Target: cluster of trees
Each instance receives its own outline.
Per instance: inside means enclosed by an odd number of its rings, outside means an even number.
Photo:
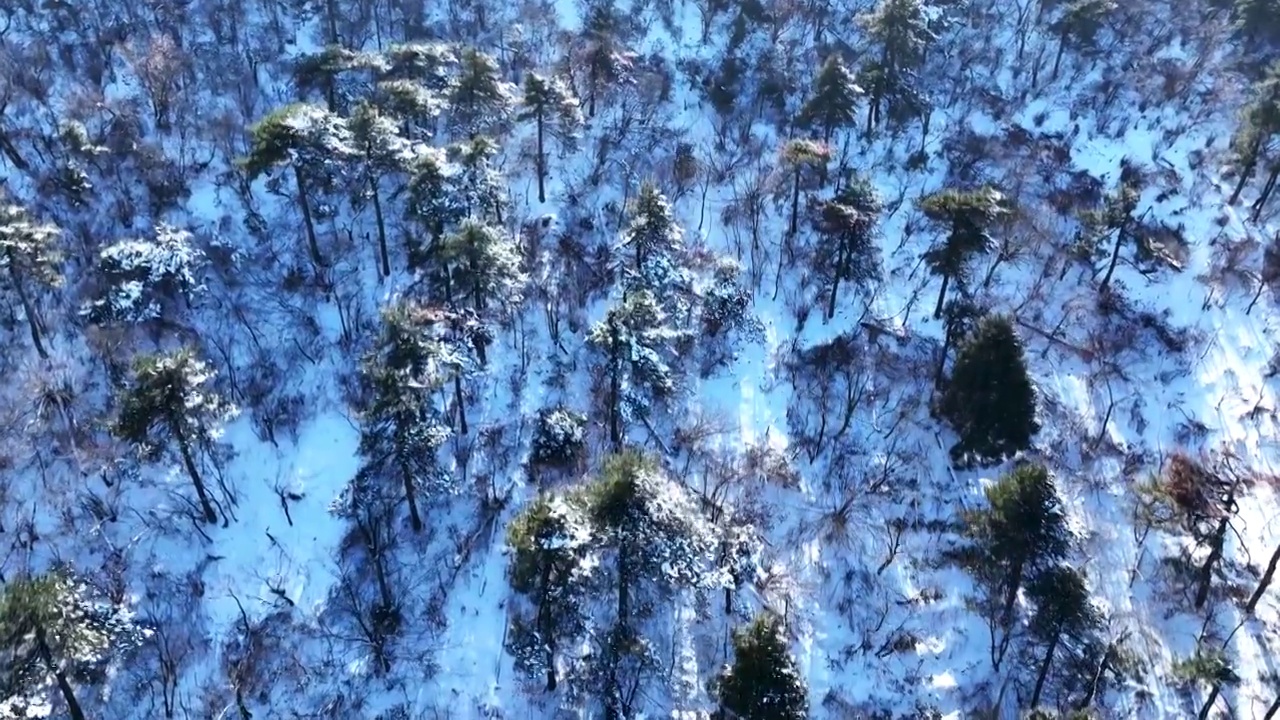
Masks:
[[[544,494],[525,507],[507,529],[512,553],[508,572],[515,595],[507,644],[523,673],[544,682],[546,691],[555,691],[569,681],[574,691],[597,699],[608,717],[627,718],[639,711],[646,688],[660,677],[665,654],[657,645],[660,635],[645,632],[677,596],[723,588],[729,590],[750,579],[740,570],[759,550],[759,540],[735,544],[729,553],[721,547],[732,533],[712,522],[689,491],[669,477],[654,458],[629,450],[605,458],[598,472],[572,488]],[[717,691],[725,709],[742,718],[805,718],[807,701],[803,683],[788,652],[777,617],[763,615],[735,635],[735,661],[722,675]]]

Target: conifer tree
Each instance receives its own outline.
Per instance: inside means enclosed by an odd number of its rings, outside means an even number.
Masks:
[[[1280,173],[1280,62],[1276,62],[1254,90],[1254,99],[1243,111],[1239,124],[1231,142],[1232,154],[1232,164],[1240,176],[1229,200],[1233,205],[1237,202],[1247,183],[1253,178],[1262,160],[1266,159],[1271,163],[1270,173],[1254,209],[1263,207],[1274,188]]]
[[[57,571],[35,576],[13,578],[0,589],[0,718],[46,717],[51,703],[46,699],[52,680],[71,720],[85,720],[86,716],[78,700],[72,682],[76,678],[97,674],[122,653],[138,643],[143,631],[133,621],[127,609],[117,604],[99,601],[85,583],[68,572]]]
[[[815,80],[811,96],[801,109],[798,119],[802,126],[821,129],[823,141],[829,143],[834,131],[853,126],[856,121],[857,104],[864,91],[857,83],[852,73],[844,64],[839,55],[833,53],[826,59]]]
[[[823,175],[830,160],[830,149],[824,145],[806,139],[792,139],[783,145],[780,155],[780,164],[783,170],[790,178],[790,216],[788,237],[793,237],[799,229],[799,214],[801,191],[813,185],[816,177]]]
[[[323,94],[328,111],[332,113],[345,113],[357,92],[352,88],[344,87],[343,80],[363,70],[371,78],[379,63],[378,57],[336,45],[329,45],[316,52],[304,54],[296,61],[293,72],[294,83],[304,95],[318,91]]]
[[[631,220],[625,231],[623,244],[630,247],[634,260],[633,274],[638,286],[663,295],[665,300],[672,300],[673,296],[669,292],[678,279],[677,256],[683,245],[683,231],[676,222],[667,198],[652,183],[645,183],[641,188],[633,207]]]
[[[1098,47],[1098,35],[1105,26],[1109,17],[1117,8],[1116,0],[1072,0],[1063,6],[1061,14],[1050,23],[1050,30],[1058,36],[1058,46],[1052,70],[1052,78],[1057,79],[1064,51],[1069,44],[1078,52],[1085,51],[1096,51]]]
[[[423,524],[418,506],[420,495],[434,497],[452,493],[455,481],[438,460],[438,452],[450,435],[448,426],[435,404],[435,395],[446,383],[453,365],[460,363],[457,350],[439,338],[440,312],[420,307],[407,301],[397,301],[383,310],[381,333],[373,351],[364,359],[363,375],[369,389],[369,403],[362,416],[360,450],[363,459],[362,475],[402,487],[413,531],[421,531]]]
[[[408,141],[400,136],[394,121],[380,113],[376,106],[363,102],[358,105],[349,121],[353,146],[358,153],[361,182],[353,199],[360,200],[366,197],[371,200],[375,215],[380,265],[382,276],[389,276],[391,271],[387,238],[386,220],[383,213],[381,187],[385,178],[406,172],[416,157]]]
[[[120,408],[113,430],[118,437],[133,445],[145,460],[154,460],[169,447],[176,446],[184,467],[193,484],[207,523],[217,522],[217,514],[196,463],[197,454],[210,448],[223,424],[235,415],[235,409],[210,387],[215,372],[190,350],[185,349],[167,354],[144,356],[135,361],[133,382],[121,391]]]
[[[408,200],[405,215],[421,232],[407,234],[409,268],[415,269],[428,262],[439,252],[444,236],[466,217],[468,211],[457,185],[457,172],[444,151],[432,148],[424,148],[411,163],[407,188]]]
[[[1032,579],[1064,560],[1072,546],[1072,540],[1053,480],[1046,469],[1039,465],[1023,465],[1002,476],[985,490],[988,506],[969,514],[965,519],[965,532],[975,546],[969,564],[979,581],[991,594],[996,620],[1001,627],[1009,627],[1019,591]]]
[[[876,231],[881,210],[880,198],[867,178],[856,175],[848,179],[836,196],[820,204],[815,222],[819,240],[815,257],[819,265],[815,269],[817,275],[830,283],[826,313],[827,320],[834,317],[840,285],[847,280],[861,290],[881,276],[880,252],[876,240]]]
[[[869,96],[866,131],[868,136],[886,117],[897,123],[921,114],[925,108],[925,101],[918,89],[920,70],[923,66],[927,50],[935,38],[921,0],[881,0],[873,10],[859,18],[873,44],[878,46],[879,54],[862,66],[859,79]]]
[[[589,520],[578,507],[565,502],[561,498],[541,497],[524,509],[508,528],[508,544],[513,550],[508,570],[511,587],[524,598],[522,604],[516,607],[508,647],[524,672],[544,675],[548,692],[554,691],[558,683],[556,664],[561,648],[584,631],[589,612],[585,604],[589,587],[589,566],[585,563],[593,545],[592,529]]]
[[[578,101],[561,81],[554,77],[545,77],[536,73],[530,73],[525,77],[521,110],[518,116],[519,120],[534,121],[536,128],[536,153],[535,162],[538,181],[538,196],[540,204],[545,202],[545,183],[547,172],[547,161],[544,137],[549,134],[563,142],[573,140],[583,123]]]
[[[626,83],[630,80],[634,55],[622,46],[621,36],[624,21],[614,3],[598,0],[592,0],[589,4],[582,32],[585,45],[583,61],[587,68],[587,117],[595,118],[598,97],[602,95],[606,88]]]
[[[733,632],[734,663],[721,674],[716,689],[721,706],[729,718],[737,720],[805,720],[808,716],[807,690],[786,644],[780,622],[776,615],[767,612],[760,615],[749,625]]]
[[[35,284],[53,287],[61,283],[61,253],[57,243],[60,231],[54,224],[36,222],[24,207],[9,202],[0,194],[0,265],[11,288],[20,301],[34,347],[41,358],[48,359],[48,354],[43,342],[43,326],[31,297],[30,284]]]
[[[1097,235],[1115,234],[1108,266],[1099,287],[1100,295],[1107,292],[1123,248],[1133,241],[1139,240],[1139,221],[1135,214],[1141,192],[1141,182],[1137,167],[1126,159],[1121,161],[1121,177],[1117,189],[1106,197],[1103,208],[1099,211],[1085,214],[1084,221],[1086,228]]]
[[[934,313],[935,318],[941,317],[949,284],[954,281],[963,288],[968,275],[968,264],[972,257],[991,248],[994,244],[990,234],[990,227],[995,218],[1007,211],[1003,195],[991,188],[985,187],[976,191],[968,192],[949,189],[932,194],[919,201],[919,206],[928,221],[947,232],[942,241],[925,253],[924,260],[932,272],[941,277],[942,282]]]
[[[195,244],[191,233],[166,224],[159,224],[152,238],[127,240],[111,244],[100,251],[96,270],[103,286],[100,296],[86,304],[80,312],[92,322],[99,323],[122,322],[137,323],[160,318],[164,315],[165,307],[180,299],[188,303],[201,290],[200,275],[205,262],[205,255]]]
[[[317,239],[309,193],[313,186],[317,189],[327,186],[358,153],[352,144],[351,132],[344,119],[326,110],[305,104],[293,104],[277,110],[250,128],[251,150],[242,163],[250,181],[278,167],[290,167],[293,173],[298,200],[303,216],[311,259],[318,268],[325,264]]]
[[[1078,572],[1066,566],[1056,565],[1039,574],[1028,584],[1027,593],[1035,607],[1029,626],[1030,636],[1046,647],[1030,702],[1030,707],[1037,707],[1055,655],[1061,648],[1071,645],[1084,646],[1095,640],[1093,636],[1101,625],[1101,617],[1092,602],[1084,579]]]
[[[491,56],[473,48],[466,48],[459,55],[458,77],[450,92],[452,129],[460,139],[481,134],[494,134],[504,128],[514,108],[516,99],[515,88],[503,79],[501,70],[496,60]]]
[[[461,205],[463,216],[496,225],[503,225],[503,213],[507,206],[506,187],[501,174],[494,166],[493,161],[497,156],[499,148],[495,142],[487,137],[479,136],[453,145],[448,148],[448,159],[455,166],[457,174],[454,180],[457,198]]]
[[[945,388],[939,404],[940,415],[948,421],[959,436],[959,440],[950,450],[952,458],[963,466],[998,462],[1030,447],[1033,436],[1040,430],[1036,418],[1036,395],[1027,371],[1021,343],[1007,317],[989,316],[980,322],[972,336],[962,344],[956,358],[952,375]]]

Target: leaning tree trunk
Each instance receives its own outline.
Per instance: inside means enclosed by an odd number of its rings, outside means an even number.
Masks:
[[[1240,178],[1232,194],[1229,199],[1229,204],[1234,205],[1238,200],[1248,182],[1252,177],[1256,169],[1258,163],[1261,146],[1262,138],[1260,133],[1251,146],[1248,156],[1249,159],[1241,170]]]
[[[1213,686],[1209,695],[1197,716],[1197,720],[1207,720],[1210,712],[1220,693],[1221,687],[1221,683],[1215,683]]]
[[[49,356],[43,344],[35,309],[28,296],[24,285],[10,253],[9,264],[9,273],[15,292],[18,296],[27,320],[34,347],[41,358],[47,360]]]
[[[461,376],[461,371],[454,373],[455,396],[458,405],[459,421],[459,433],[464,436],[468,434],[468,426],[465,409]]]
[[[1263,716],[1263,720],[1271,720],[1280,709],[1280,696],[1279,694],[1269,707]]]
[[[1278,563],[1280,563],[1280,545],[1278,545],[1271,557],[1267,567],[1246,606],[1246,614],[1253,614],[1257,604],[1268,588],[1273,579]]]
[[[47,642],[47,637],[43,627],[37,626],[36,631],[36,638],[39,652],[42,658],[54,676],[59,689],[68,707],[68,713],[73,720],[87,720],[74,694],[73,690],[63,670],[54,659]]]
[[[177,431],[175,422],[175,435],[185,467],[194,485],[196,492],[207,522],[216,523],[218,519],[216,511],[209,498],[202,478],[197,470],[188,440],[181,432]]]
[[[942,276],[942,283],[935,308],[934,313],[934,318],[940,318],[942,315],[950,279],[950,275],[945,272]]]
[[[1202,608],[1208,598],[1214,568],[1222,556],[1226,532],[1229,526],[1230,515],[1226,515],[1220,522],[1213,536],[1211,550],[1209,555],[1199,570],[1198,587],[1193,606],[1198,610]]]
[[[296,186],[304,221],[310,255],[313,262],[317,268],[324,266],[324,261],[319,248],[311,211],[301,171],[297,166],[293,165]]]
[[[1253,205],[1251,218],[1253,222],[1257,222],[1280,177],[1280,164],[1273,167],[1266,183],[1261,193]]]
[[[1046,652],[1045,657],[1041,665],[1030,703],[1032,710],[1038,706],[1043,687],[1061,636],[1061,631],[1055,633]]]
[[[1107,271],[1100,285],[1099,292],[1103,292],[1107,290],[1113,274],[1117,266],[1121,249],[1124,243],[1125,235],[1125,231],[1122,229],[1118,231],[1112,254]]]
[[[423,525],[418,509],[416,497],[416,489],[414,484],[413,475],[406,462],[401,462],[401,471],[406,501],[408,507],[412,530],[415,532],[421,532]]]

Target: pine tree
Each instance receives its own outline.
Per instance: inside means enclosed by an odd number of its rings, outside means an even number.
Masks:
[[[523,597],[523,603],[515,607],[508,647],[522,670],[531,675],[540,674],[546,678],[546,691],[554,691],[558,683],[556,664],[560,649],[583,633],[590,612],[585,603],[589,589],[589,566],[586,562],[594,544],[589,520],[580,509],[557,498],[543,497],[534,501],[517,516],[508,529],[508,545],[513,548],[508,573],[512,588]]]
[[[1050,23],[1050,30],[1058,36],[1059,43],[1052,71],[1052,78],[1057,79],[1065,48],[1070,45],[1078,52],[1092,52],[1098,50],[1098,35],[1105,26],[1110,16],[1117,8],[1116,0],[1073,0],[1064,5],[1060,16]]]
[[[595,118],[598,97],[602,95],[607,88],[627,83],[631,78],[634,55],[623,47],[620,37],[624,20],[619,16],[617,7],[613,3],[600,0],[592,0],[589,4],[582,32],[585,46],[582,59],[587,68],[588,74],[586,98],[589,118]]]
[[[881,210],[881,200],[867,177],[855,176],[848,180],[836,195],[819,206],[815,222],[819,240],[815,257],[820,264],[815,270],[817,275],[830,283],[826,313],[827,320],[834,317],[840,284],[848,280],[861,290],[881,276],[880,252],[877,243],[876,231]]]
[[[121,392],[119,413],[113,429],[116,435],[134,446],[145,460],[155,460],[166,448],[176,445],[183,464],[195,488],[206,522],[217,522],[217,514],[196,464],[197,453],[210,447],[223,424],[235,415],[235,409],[209,387],[215,373],[191,351],[184,349],[172,353],[142,357],[135,361],[133,382]]]
[[[624,436],[623,423],[634,419],[647,417],[654,403],[670,397],[675,389],[675,378],[671,364],[677,359],[673,345],[687,333],[671,328],[666,314],[651,291],[640,289],[628,293],[618,304],[607,311],[604,319],[593,327],[587,338],[588,345],[600,354],[609,385],[606,401],[609,415],[610,439],[615,448],[620,447]]]
[[[241,161],[250,181],[278,167],[292,168],[299,203],[303,216],[311,259],[318,268],[325,265],[316,234],[309,194],[312,184],[318,188],[328,185],[334,176],[342,172],[350,160],[359,156],[352,144],[351,132],[344,119],[320,108],[305,104],[293,104],[277,110],[250,128],[251,148],[249,155]]]
[[[1253,177],[1262,160],[1266,158],[1271,166],[1270,174],[1255,205],[1256,210],[1262,208],[1273,191],[1280,173],[1280,61],[1273,65],[1254,91],[1254,99],[1245,109],[1231,143],[1233,158],[1232,164],[1240,175],[1229,201],[1233,205],[1237,202],[1246,185]]]
[[[857,106],[864,91],[857,83],[851,71],[846,67],[838,54],[832,54],[827,58],[816,77],[811,97],[800,110],[798,120],[802,126],[821,129],[824,142],[830,142],[834,131],[855,125]]]
[[[918,204],[927,220],[948,232],[945,238],[924,254],[924,260],[932,272],[941,277],[942,282],[933,317],[941,317],[949,284],[954,281],[963,288],[967,278],[969,262],[976,254],[990,250],[994,243],[990,233],[990,227],[995,218],[1007,211],[1004,197],[990,187],[971,192],[944,190],[925,197]]]
[[[1083,219],[1086,229],[1100,237],[1115,232],[1108,268],[1099,286],[1099,294],[1105,294],[1109,289],[1111,280],[1118,263],[1122,249],[1131,242],[1139,239],[1138,219],[1135,213],[1141,193],[1141,180],[1137,167],[1126,159],[1121,161],[1121,177],[1117,189],[1108,195],[1100,211],[1087,213]]]
[[[952,375],[946,386],[939,404],[940,415],[948,421],[959,436],[959,440],[951,449],[952,459],[964,466],[994,463],[1030,447],[1032,438],[1040,429],[1035,417],[1036,395],[1027,371],[1021,343],[1007,317],[991,315],[981,321],[972,336],[962,344],[957,355]]]
[[[11,288],[20,301],[34,347],[41,358],[48,359],[48,354],[43,342],[43,326],[31,297],[29,283],[52,287],[61,284],[60,266],[62,259],[57,243],[61,232],[54,224],[36,222],[24,207],[7,201],[0,194],[0,263]]]
[[[408,200],[406,210],[406,217],[419,228],[420,233],[407,233],[409,268],[416,269],[431,261],[440,250],[444,236],[466,217],[468,211],[457,185],[457,170],[443,151],[428,147],[418,154],[411,165],[407,190]],[[421,233],[427,240],[425,247],[419,237]]]
[[[293,76],[294,83],[304,96],[319,91],[324,97],[328,111],[332,113],[345,113],[355,96],[361,93],[354,87],[344,87],[345,81],[362,72],[371,79],[380,64],[380,57],[334,45],[330,45],[316,52],[304,54],[294,63]]]
[[[457,82],[450,90],[451,124],[453,132],[459,137],[473,137],[480,134],[496,134],[504,128],[514,108],[516,100],[515,87],[503,80],[501,70],[496,60],[489,55],[473,48],[466,48],[459,55],[459,66]]]
[[[495,142],[483,136],[450,146],[448,153],[449,161],[455,166],[457,174],[454,180],[457,194],[463,210],[463,216],[499,226],[503,225],[503,213],[507,205],[506,186],[502,176],[493,163],[499,149]]]
[[[358,185],[353,201],[370,199],[374,209],[381,271],[383,276],[389,276],[391,271],[387,238],[386,222],[383,211],[381,186],[386,177],[406,173],[416,157],[408,141],[399,135],[398,129],[393,121],[380,113],[376,106],[368,103],[360,103],[349,120],[353,146],[359,154],[359,164],[362,183]]]
[[[1018,595],[1027,582],[1064,560],[1072,546],[1072,538],[1052,478],[1042,465],[1025,465],[1011,471],[985,490],[988,506],[969,514],[965,519],[965,533],[972,540],[974,552],[968,565],[991,595],[994,618],[1000,627],[1009,627]]]
[[[810,187],[818,176],[825,173],[827,165],[830,161],[830,149],[824,145],[809,140],[796,139],[788,141],[782,148],[780,155],[780,167],[790,178],[790,217],[788,237],[794,237],[799,230],[799,214],[801,191]]]
[[[12,579],[0,589],[0,717],[45,717],[51,703],[46,699],[51,677],[72,720],[85,720],[86,716],[76,696],[71,680],[98,674],[118,656],[138,643],[144,631],[135,624],[126,608],[112,603],[98,601],[85,583],[67,572],[57,571],[46,574]]]
[[[431,93],[446,93],[458,83],[459,58],[456,46],[444,43],[407,43],[390,45],[383,55],[384,61],[380,81],[408,81],[419,85]]]
[[[371,480],[379,480],[402,487],[414,532],[421,531],[423,524],[418,506],[419,496],[436,497],[455,491],[454,479],[438,460],[438,452],[450,435],[449,426],[435,405],[435,396],[448,380],[454,366],[461,363],[458,350],[439,337],[440,312],[423,308],[406,301],[399,301],[383,309],[381,333],[373,351],[365,358],[362,373],[369,390],[369,402],[362,416],[360,450],[364,463],[360,472]]]
[[[583,120],[578,101],[560,79],[544,77],[536,73],[529,73],[525,79],[522,103],[523,107],[518,116],[519,120],[534,121],[536,128],[536,155],[535,160],[538,183],[538,197],[540,203],[545,203],[545,183],[547,172],[547,162],[545,144],[545,137],[548,133],[564,142],[572,141],[582,126]]]
[[[869,95],[870,102],[867,115],[867,135],[879,124],[884,116],[898,124],[923,113],[926,103],[918,88],[920,71],[923,67],[927,50],[936,37],[931,27],[921,0],[881,0],[873,10],[859,18],[872,43],[880,48],[878,56],[864,64],[860,74],[862,84]]]
[[[502,307],[504,315],[521,304],[527,278],[521,267],[520,251],[514,239],[502,229],[468,220],[463,222],[458,232],[446,237],[441,246],[440,259],[445,265],[443,276],[447,301],[451,306],[469,301],[475,312],[482,317],[496,307]]]
[[[616,594],[616,625],[631,628],[659,600],[680,588],[711,587],[724,581],[714,562],[718,542],[714,531],[687,490],[667,476],[654,460],[633,450],[607,457],[595,482],[582,489],[574,501],[582,505],[591,521],[600,546],[613,562],[601,562],[601,568],[612,568],[612,584]]]
[[[188,304],[201,289],[200,276],[206,261],[203,251],[196,247],[191,233],[166,224],[160,224],[151,239],[134,239],[113,243],[100,251],[97,270],[102,286],[99,297],[85,304],[80,313],[95,323],[138,323],[162,318],[165,307],[180,299]]]
[[[679,279],[678,255],[683,248],[683,231],[676,222],[667,198],[651,183],[645,183],[641,188],[633,207],[631,220],[624,233],[623,245],[629,247],[633,253],[634,263],[632,270],[636,286],[662,295],[665,300],[674,301],[675,297],[673,290]],[[665,307],[675,307],[669,301]]]
[[[1039,574],[1028,584],[1027,593],[1035,607],[1029,626],[1030,636],[1046,647],[1043,656],[1030,702],[1031,707],[1037,707],[1056,652],[1069,645],[1084,646],[1095,640],[1093,636],[1101,625],[1101,617],[1091,600],[1084,578],[1076,570],[1058,564]]]
[[[760,614],[748,627],[734,631],[734,663],[721,674],[717,686],[718,698],[724,711],[737,720],[803,720],[808,717],[807,690],[794,660],[788,650],[779,618],[770,613]]]

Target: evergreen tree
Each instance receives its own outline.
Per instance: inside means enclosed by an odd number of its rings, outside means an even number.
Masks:
[[[385,219],[382,204],[382,185],[387,177],[406,173],[416,156],[407,140],[400,136],[394,121],[380,113],[376,106],[368,103],[360,103],[349,121],[353,146],[359,155],[358,159],[361,181],[357,186],[352,203],[362,202],[366,198],[371,200],[375,215],[380,265],[382,276],[389,276],[391,271]]]
[[[641,289],[627,293],[620,303],[608,310],[604,319],[593,327],[587,338],[588,345],[600,354],[609,385],[606,401],[609,415],[610,440],[615,447],[620,447],[624,436],[623,423],[634,419],[647,417],[653,404],[671,396],[675,389],[675,378],[671,364],[677,359],[673,345],[688,334],[669,327],[667,316],[652,292]]]
[[[121,241],[100,250],[97,271],[102,283],[99,297],[85,304],[80,313],[95,323],[136,323],[158,319],[164,315],[164,308],[180,298],[189,304],[192,297],[202,289],[199,278],[205,263],[205,254],[195,244],[191,233],[162,223],[156,229],[153,238]]]
[[[948,232],[945,238],[924,254],[924,260],[932,272],[941,277],[942,283],[934,313],[935,318],[941,317],[949,284],[954,281],[963,288],[967,279],[969,262],[976,254],[990,250],[994,243],[989,232],[994,219],[1007,211],[1004,197],[992,188],[987,187],[971,192],[944,190],[925,197],[918,204],[927,220]]]
[[[1070,645],[1086,645],[1095,640],[1093,636],[1101,625],[1101,617],[1092,602],[1084,579],[1079,572],[1063,565],[1055,565],[1040,573],[1028,584],[1027,593],[1035,608],[1029,626],[1030,636],[1045,647],[1045,654],[1040,666],[1030,702],[1030,707],[1037,707],[1055,655],[1063,647]]]
[[[351,132],[344,119],[320,108],[305,104],[293,104],[277,110],[250,128],[252,150],[242,163],[250,181],[278,167],[290,167],[293,173],[298,200],[303,216],[311,259],[318,268],[325,264],[317,239],[309,193],[314,185],[316,189],[328,186],[332,181],[359,152],[353,147]]]
[[[1229,200],[1234,205],[1264,159],[1268,161],[1270,172],[1263,191],[1255,204],[1255,218],[1269,198],[1280,175],[1280,61],[1269,69],[1267,75],[1254,91],[1254,99],[1243,111],[1239,124],[1231,142],[1232,164],[1240,176]]]
[[[879,50],[878,56],[864,64],[860,73],[862,84],[869,96],[867,135],[886,117],[897,123],[922,114],[925,108],[925,101],[918,89],[920,71],[924,65],[926,53],[930,45],[936,38],[921,0],[880,0],[873,10],[859,18],[871,41]]]
[[[516,99],[515,88],[502,79],[502,72],[496,60],[489,55],[473,48],[466,48],[459,55],[459,67],[457,81],[450,90],[451,128],[458,137],[470,137],[480,134],[496,134],[504,128],[514,108]]]
[[[391,45],[383,54],[384,61],[380,81],[407,81],[412,82],[435,94],[446,93],[458,84],[459,56],[456,46],[444,43],[407,43]]]
[[[508,311],[520,306],[527,278],[521,267],[520,251],[514,239],[502,229],[467,220],[463,222],[458,232],[446,237],[442,243],[440,258],[445,265],[443,273],[446,300],[451,306],[469,301],[475,312],[482,317],[496,306]]]
[[[435,396],[448,380],[453,367],[462,363],[458,350],[439,338],[440,312],[422,308],[406,301],[399,301],[383,309],[381,333],[374,349],[363,361],[363,376],[369,390],[369,400],[362,417],[360,451],[364,461],[360,473],[370,481],[381,481],[402,487],[414,532],[421,531],[423,525],[418,506],[419,496],[436,497],[455,491],[454,479],[438,460],[438,452],[450,435],[449,427],[435,403]]]
[[[781,624],[777,616],[767,612],[760,615],[747,627],[735,630],[733,638],[734,663],[722,672],[716,688],[720,703],[727,716],[736,720],[805,720],[808,716],[807,690],[785,641]]]
[[[950,449],[953,460],[963,465],[994,463],[1030,447],[1032,438],[1040,429],[1035,417],[1036,395],[1027,371],[1021,343],[1007,317],[991,316],[980,321],[973,335],[960,346],[951,377],[944,390],[939,405],[940,415],[947,420],[959,436],[959,441]]]
[[[408,197],[406,217],[417,226],[428,241],[424,247],[418,233],[407,233],[409,269],[415,269],[433,260],[440,249],[444,236],[467,216],[467,208],[457,186],[457,169],[443,151],[433,148],[424,148],[411,163],[407,192]]]
[[[631,80],[634,54],[624,48],[621,38],[624,20],[618,13],[618,8],[614,3],[601,0],[590,0],[582,32],[585,46],[582,59],[588,73],[586,98],[589,118],[595,118],[598,96],[602,96],[607,88],[627,83]]]
[[[811,97],[801,109],[798,119],[802,126],[821,129],[824,142],[829,142],[835,130],[851,127],[856,123],[857,104],[864,93],[851,72],[844,64],[839,55],[834,53],[827,58],[816,77]]]
[[[881,208],[881,201],[870,181],[863,176],[854,176],[848,180],[835,196],[820,205],[815,223],[819,240],[814,259],[819,263],[814,272],[829,283],[826,319],[834,318],[840,284],[848,280],[861,290],[881,276],[880,254],[876,234]]]
[[[71,720],[85,720],[86,716],[77,698],[72,679],[97,677],[114,659],[138,643],[144,631],[135,624],[126,608],[96,599],[87,585],[69,573],[58,571],[37,576],[14,578],[0,589],[0,718],[46,717],[52,704],[46,698],[53,682]]]
[[[1064,51],[1069,45],[1078,52],[1096,52],[1099,48],[1099,34],[1117,8],[1116,0],[1072,0],[1064,5],[1060,15],[1050,23],[1050,30],[1058,36],[1058,46],[1052,71],[1052,78],[1057,79]]]
[[[1132,241],[1140,240],[1139,220],[1134,216],[1141,193],[1141,180],[1137,168],[1126,159],[1121,161],[1121,176],[1119,185],[1115,191],[1107,196],[1100,211],[1087,213],[1083,219],[1086,229],[1096,236],[1101,237],[1111,233],[1115,234],[1109,264],[1099,287],[1099,293],[1104,294],[1108,291],[1113,274],[1117,266],[1122,249]]]
[[[819,176],[825,175],[827,166],[830,161],[830,149],[824,145],[809,140],[793,139],[783,145],[780,155],[780,166],[790,179],[790,217],[788,237],[794,237],[799,230],[799,214],[801,191],[810,188]]]
[[[536,73],[529,73],[525,78],[522,105],[518,118],[525,121],[534,121],[536,128],[536,155],[535,160],[538,183],[538,196],[540,204],[545,202],[545,181],[547,173],[547,162],[545,144],[545,135],[549,134],[563,142],[572,141],[584,122],[577,100],[560,79],[544,77]]]
[[[506,186],[502,176],[493,163],[499,149],[495,142],[486,137],[480,136],[451,146],[448,150],[449,160],[456,169],[455,190],[462,207],[463,216],[499,226],[503,225],[503,213],[507,205]]]
[[[140,357],[135,363],[133,382],[121,392],[119,413],[112,431],[119,437],[134,446],[145,460],[155,460],[166,448],[176,445],[183,464],[195,488],[206,522],[217,522],[217,514],[196,464],[197,453],[210,447],[225,422],[235,415],[235,409],[209,387],[215,373],[191,351],[184,349],[172,353]]]
[[[654,185],[647,183],[642,186],[634,205],[631,220],[624,233],[623,244],[632,250],[634,259],[633,275],[636,286],[662,295],[665,307],[674,309],[677,293],[672,291],[680,282],[681,273],[677,257],[683,247],[683,232],[675,220],[668,200]]]
[[[24,207],[7,201],[0,194],[0,264],[11,288],[20,301],[34,347],[41,358],[48,359],[48,354],[43,342],[43,325],[31,297],[30,283],[54,288],[61,283],[61,253],[57,243],[61,231],[54,225],[35,221]]]
[[[1018,593],[1028,582],[1065,559],[1073,544],[1063,509],[1049,472],[1041,465],[1023,465],[1002,476],[985,490],[988,506],[969,514],[965,519],[965,533],[973,541],[973,554],[967,564],[991,595],[993,603],[990,607],[999,626],[1008,627],[1012,620]]]
[[[356,85],[354,76],[363,73],[369,82],[381,63],[379,57],[331,44],[318,51],[300,56],[295,63],[293,73],[294,83],[303,96],[318,92],[324,96],[328,111],[332,113],[345,113],[355,97],[364,94]]]
[[[512,588],[523,597],[515,608],[508,644],[518,666],[529,675],[542,675],[546,680],[546,691],[554,691],[558,683],[556,663],[561,648],[584,632],[589,614],[586,602],[590,572],[586,561],[593,545],[592,529],[589,520],[580,509],[557,498],[541,497],[526,507],[508,528],[508,542],[512,552],[508,573]]]

